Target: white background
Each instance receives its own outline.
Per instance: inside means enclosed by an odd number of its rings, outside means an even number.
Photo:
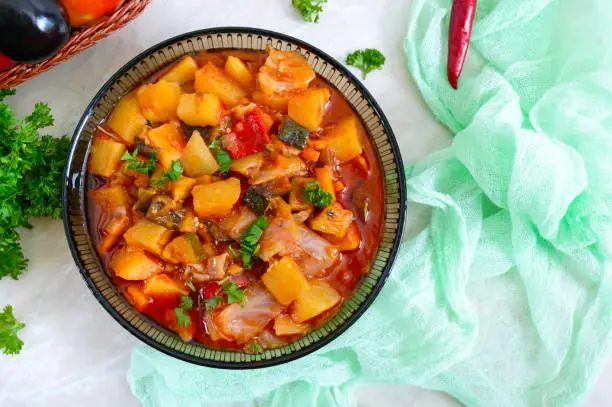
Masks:
[[[19,116],[27,115],[37,100],[50,103],[56,119],[55,127],[49,131],[55,135],[70,135],[86,106],[102,84],[127,61],[145,49],[172,36],[196,29],[221,26],[249,26],[274,30],[300,38],[343,60],[347,53],[358,48],[372,47],[380,49],[388,58],[383,72],[371,73],[365,83],[386,113],[396,134],[405,163],[410,163],[447,144],[450,136],[433,118],[421,100],[406,70],[402,45],[409,17],[410,0],[330,0],[318,25],[304,23],[287,0],[154,0],[145,12],[127,27],[66,63],[18,88],[18,95],[10,99]],[[26,344],[18,357],[0,356],[0,407],[138,406],[138,402],[131,394],[126,379],[131,348],[140,343],[123,330],[102,308],[87,289],[70,257],[61,221],[34,221],[35,229],[23,233],[23,248],[30,261],[29,271],[18,281],[0,280],[0,308],[11,303],[19,319],[28,324],[21,335]],[[379,386],[362,387],[357,391],[361,407],[442,407],[460,405],[446,396],[414,388]],[[584,407],[612,405],[612,388],[604,386],[612,380],[611,364]],[[415,217],[409,214],[409,234],[417,228]]]

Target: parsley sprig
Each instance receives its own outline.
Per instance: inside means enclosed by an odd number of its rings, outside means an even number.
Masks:
[[[181,296],[180,301],[179,307],[175,307],[175,314],[178,324],[182,327],[187,327],[191,325],[191,319],[187,311],[191,311],[193,308],[193,301],[191,297],[187,296]]]
[[[179,160],[173,160],[168,171],[164,171],[162,174],[162,177],[156,180],[151,183],[152,186],[156,186],[164,184],[168,182],[178,180],[183,172],[183,168]]]
[[[320,14],[323,10],[323,6],[328,0],[292,0],[292,5],[299,11],[306,22],[318,23],[320,16]]]
[[[148,175],[152,174],[155,170],[157,165],[157,155],[153,152],[148,155],[149,162],[143,162],[137,159],[138,153],[138,148],[136,148],[131,155],[127,150],[120,159],[127,162],[124,166],[123,172],[125,173],[128,169]]]
[[[323,208],[329,206],[333,200],[333,196],[328,192],[324,190],[318,181],[314,181],[305,185],[302,191],[302,197],[306,202],[311,202],[318,208]]]
[[[227,281],[227,277],[226,279],[219,281],[220,287],[216,292],[214,297],[205,300],[206,311],[210,311],[216,309],[219,303],[223,301],[225,295],[227,298],[227,303],[231,304],[239,302],[243,308],[247,304],[247,299],[245,295],[246,288],[242,289],[233,281]]]
[[[367,74],[374,70],[378,70],[382,68],[386,60],[385,56],[377,49],[368,48],[364,50],[357,50],[348,55],[346,59],[347,66],[348,65],[356,67],[363,71],[363,79],[366,79]]]
[[[253,257],[257,255],[260,247],[258,242],[268,224],[267,219],[263,216],[259,216],[257,220],[246,230],[241,239],[240,253],[242,257],[243,263],[245,269],[251,269],[253,262]]]
[[[219,172],[222,174],[225,174],[229,172],[232,161],[230,156],[228,152],[222,149],[220,139],[217,139],[207,147],[215,153],[216,159],[218,163],[220,168]]]
[[[18,336],[18,332],[25,327],[25,324],[21,323],[13,316],[13,307],[7,304],[0,315],[0,350],[2,350],[5,355],[14,355],[19,353],[23,346],[23,341]]]

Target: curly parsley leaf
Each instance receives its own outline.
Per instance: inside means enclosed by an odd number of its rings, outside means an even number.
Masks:
[[[5,355],[15,355],[19,353],[23,346],[23,341],[18,336],[18,332],[25,327],[25,324],[21,323],[13,316],[13,307],[7,304],[0,315],[0,348]]]
[[[333,196],[328,192],[324,190],[318,181],[314,181],[305,185],[302,191],[302,197],[306,202],[311,202],[318,208],[323,208],[329,206],[333,200]]]
[[[180,298],[180,302],[179,307],[180,307],[188,311],[193,309],[193,301],[191,297],[187,296],[181,296]]]
[[[259,245],[257,244],[263,232],[268,225],[267,219],[263,216],[259,216],[257,220],[246,230],[241,239],[240,253],[242,257],[245,270],[246,269],[251,269],[253,262],[253,258],[259,250]]]
[[[151,183],[152,186],[156,186],[164,184],[168,182],[178,180],[183,172],[183,168],[179,160],[173,160],[168,171],[164,171],[162,174],[162,177],[156,180]]]
[[[357,67],[363,71],[363,79],[365,79],[368,73],[374,70],[378,70],[382,68],[386,60],[385,56],[377,49],[368,48],[364,50],[357,50],[347,56],[346,61],[347,65]]]
[[[230,156],[228,152],[222,149],[220,139],[218,139],[209,145],[209,149],[215,153],[216,159],[220,167],[219,171],[221,174],[225,174],[229,172],[232,161]]]
[[[128,169],[148,175],[152,174],[155,170],[157,166],[157,155],[153,152],[148,155],[149,162],[144,162],[137,159],[138,153],[138,149],[137,147],[131,155],[127,150],[120,159],[127,162],[124,166],[123,170],[124,174]]]
[[[16,119],[10,105],[2,102],[6,96],[14,95],[15,91],[11,89],[0,90],[0,279],[9,276],[16,280],[28,266],[20,246],[20,238],[17,228],[31,228],[28,218],[48,216],[58,219],[61,211],[61,174],[64,166],[69,144],[67,137],[57,138],[40,134],[40,129],[53,125],[53,119],[49,106],[42,103],[36,104],[33,112],[19,123]]]
[[[187,327],[191,325],[191,319],[188,313],[184,308],[178,307],[176,308],[175,309],[175,315],[179,326],[183,327]]]
[[[223,297],[222,297],[218,295],[216,296],[205,300],[205,306],[207,311],[211,311],[217,308],[218,304],[223,301]]]
[[[245,296],[246,288],[242,289],[234,282],[227,282],[222,287],[223,291],[227,296],[227,300],[228,304],[232,304],[238,302],[240,302],[243,308],[246,304],[247,300]]]
[[[320,16],[320,14],[323,10],[323,5],[327,3],[327,0],[292,0],[292,5],[299,11],[306,22],[318,23]]]

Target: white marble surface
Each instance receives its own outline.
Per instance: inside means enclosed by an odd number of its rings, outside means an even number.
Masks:
[[[303,23],[290,5],[290,0],[154,0],[142,16],[126,28],[62,65],[19,88],[18,95],[10,100],[19,115],[26,115],[36,101],[42,100],[51,104],[57,125],[49,131],[55,135],[71,134],[87,103],[112,73],[139,52],[164,39],[194,29],[219,26],[251,26],[269,29],[295,36],[323,49],[339,60],[355,48],[377,47],[389,58],[384,71],[371,74],[366,84],[385,111],[397,136],[405,162],[412,162],[449,143],[448,133],[435,122],[418,96],[405,68],[402,42],[407,26],[410,0],[330,0],[318,26]],[[29,271],[18,281],[0,280],[0,305],[13,304],[17,317],[28,324],[21,333],[26,345],[18,357],[0,357],[0,407],[126,406],[138,406],[138,402],[131,394],[125,378],[131,349],[140,343],[119,327],[90,294],[73,263],[65,241],[63,228],[60,221],[34,221],[35,229],[23,233],[23,248],[30,261]],[[447,396],[415,388],[376,385],[360,388],[357,395],[361,407],[447,407],[460,405]],[[584,407],[612,406],[612,388],[605,385],[612,379],[612,363],[605,372]],[[414,230],[417,220],[413,215],[409,228]]]

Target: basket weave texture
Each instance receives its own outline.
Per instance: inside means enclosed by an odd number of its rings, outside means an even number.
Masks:
[[[18,64],[6,71],[0,73],[0,89],[11,88],[16,86],[34,77],[71,58],[81,51],[87,49],[117,30],[121,28],[138,16],[152,0],[125,0],[120,7],[91,26],[75,29],[73,31],[70,38],[64,47],[54,56],[38,64]]]

